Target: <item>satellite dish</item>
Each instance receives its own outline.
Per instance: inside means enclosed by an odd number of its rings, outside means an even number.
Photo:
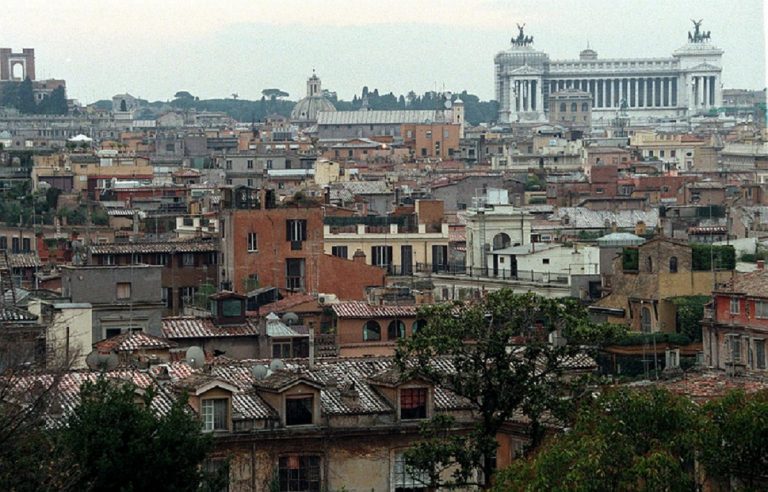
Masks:
[[[93,350],[86,358],[86,364],[91,370],[108,371],[114,370],[119,364],[119,358],[117,354],[113,352],[106,354]]]
[[[285,364],[282,360],[278,359],[274,359],[270,362],[269,367],[269,369],[273,371],[273,372],[276,371],[285,369]]]
[[[293,325],[298,324],[299,320],[299,318],[297,314],[292,312],[288,312],[283,315],[282,319],[283,323],[284,323],[289,326]]]
[[[99,361],[99,355],[100,355],[97,351],[93,350],[86,358],[86,363],[88,367],[92,370],[97,370],[100,368],[98,367]]]
[[[203,367],[205,363],[205,356],[204,352],[201,347],[196,346],[192,346],[187,349],[185,357],[186,362],[192,367],[196,369]]]
[[[251,369],[252,374],[256,380],[262,380],[266,378],[269,374],[269,369],[266,365],[261,364],[257,365],[254,365]]]

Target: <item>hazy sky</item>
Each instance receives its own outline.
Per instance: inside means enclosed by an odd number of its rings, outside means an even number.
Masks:
[[[516,23],[526,23],[526,33],[535,36],[535,47],[554,59],[575,58],[588,43],[603,57],[666,57],[686,42],[692,18],[704,18],[702,29],[712,31],[712,43],[724,50],[724,87],[763,88],[766,84],[766,22],[764,1],[756,0],[386,0],[4,0],[0,28],[0,47],[36,48],[37,77],[66,78],[69,95],[86,103],[124,92],[152,100],[167,100],[178,90],[186,90],[202,98],[223,97],[259,98],[262,89],[276,86],[290,93],[294,99],[305,94],[305,80],[315,67],[325,88],[337,91],[340,98],[349,99],[365,85],[387,92],[465,89],[485,99],[493,97],[493,55],[509,47],[510,36],[517,33]]]

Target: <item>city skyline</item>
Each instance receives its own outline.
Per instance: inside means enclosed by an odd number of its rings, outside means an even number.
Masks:
[[[723,50],[723,87],[757,89],[765,87],[765,14],[763,2],[756,0],[735,3],[718,1],[665,3],[660,16],[649,15],[659,10],[659,2],[556,1],[542,2],[479,1],[470,8],[458,2],[387,3],[357,2],[352,10],[347,2],[231,2],[228,11],[218,10],[202,2],[184,3],[170,0],[159,5],[143,0],[130,2],[62,2],[52,6],[40,1],[15,2],[7,8],[11,20],[0,35],[0,44],[18,49],[35,47],[39,78],[53,77],[68,80],[68,94],[86,104],[124,92],[150,100],[168,100],[181,89],[203,98],[226,98],[235,93],[244,99],[259,99],[263,89],[275,87],[286,90],[294,101],[304,96],[305,81],[314,68],[328,89],[337,92],[340,99],[351,99],[364,85],[394,94],[435,90],[466,90],[486,100],[493,98],[493,55],[509,47],[509,39],[517,32],[516,23],[523,23],[536,40],[534,48],[548,53],[552,59],[573,59],[588,44],[603,58],[667,57],[685,42],[692,18],[704,19],[703,28],[712,32],[712,43]],[[33,23],[20,22],[36,12],[39,18]],[[71,26],[64,35],[57,35],[62,26]]]

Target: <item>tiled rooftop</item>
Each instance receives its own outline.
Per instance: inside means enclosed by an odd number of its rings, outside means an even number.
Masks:
[[[331,306],[336,316],[340,318],[354,318],[358,319],[379,318],[389,318],[400,317],[415,318],[417,314],[417,307],[412,305],[410,306],[372,305],[363,301],[353,301],[349,302],[342,302],[334,304]]]
[[[98,350],[104,352],[112,351],[121,352],[130,352],[143,349],[169,349],[178,345],[174,342],[166,339],[153,336],[143,332],[126,332],[98,342],[93,346]]]
[[[131,243],[122,243],[100,244],[91,246],[91,254],[95,255],[110,254],[156,253],[175,253],[211,252],[218,251],[218,247],[216,243],[212,241],[170,241],[172,242],[141,243],[143,242]]]
[[[170,339],[219,337],[252,336],[258,336],[258,319],[253,320],[247,319],[243,325],[228,325],[216,326],[213,322],[211,318],[191,317],[170,317],[162,319],[162,331],[164,336]]]

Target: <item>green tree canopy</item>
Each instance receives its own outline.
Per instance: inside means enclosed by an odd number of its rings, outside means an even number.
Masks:
[[[201,474],[200,466],[212,446],[211,436],[202,433],[200,422],[188,406],[186,398],[177,398],[167,413],[160,416],[153,408],[153,401],[157,396],[151,389],[142,395],[134,385],[100,378],[97,382],[84,384],[81,390],[81,403],[69,418],[63,433],[63,442],[72,455],[72,464],[79,472],[76,490],[107,491],[130,491],[157,490],[159,486],[168,491],[184,491],[197,490],[204,478]]]
[[[768,485],[768,391],[748,395],[742,391],[734,391],[719,400],[709,402],[703,408],[706,423],[698,434],[700,445],[699,459],[708,475],[727,483],[732,478],[738,480],[744,490],[764,490]]]
[[[623,388],[609,390],[593,401],[581,406],[573,428],[547,441],[539,451],[526,459],[520,459],[496,475],[495,491],[604,491],[643,490],[694,491],[694,459],[695,439],[698,422],[696,409],[688,399],[661,389],[642,390]]]
[[[548,343],[548,334],[553,331],[561,333],[568,327],[583,326],[582,333],[590,325],[584,308],[576,302],[560,299],[549,299],[532,294],[519,295],[505,289],[490,294],[481,302],[472,305],[448,304],[426,307],[420,313],[428,323],[413,336],[400,341],[396,358],[405,377],[419,376],[447,388],[470,401],[478,416],[476,424],[467,435],[459,436],[445,431],[454,424],[449,417],[439,416],[424,426],[422,433],[423,440],[406,453],[406,459],[413,467],[430,472],[431,486],[469,484],[477,469],[482,469],[486,487],[494,469],[493,458],[496,448],[496,434],[513,414],[520,412],[530,419],[531,439],[535,445],[542,435],[541,417],[547,412],[558,416],[562,411],[567,387],[561,378],[566,362],[578,349],[572,346]],[[455,370],[445,372],[432,363],[437,358],[446,358],[451,361]],[[450,484],[440,481],[440,470],[453,470]]]

